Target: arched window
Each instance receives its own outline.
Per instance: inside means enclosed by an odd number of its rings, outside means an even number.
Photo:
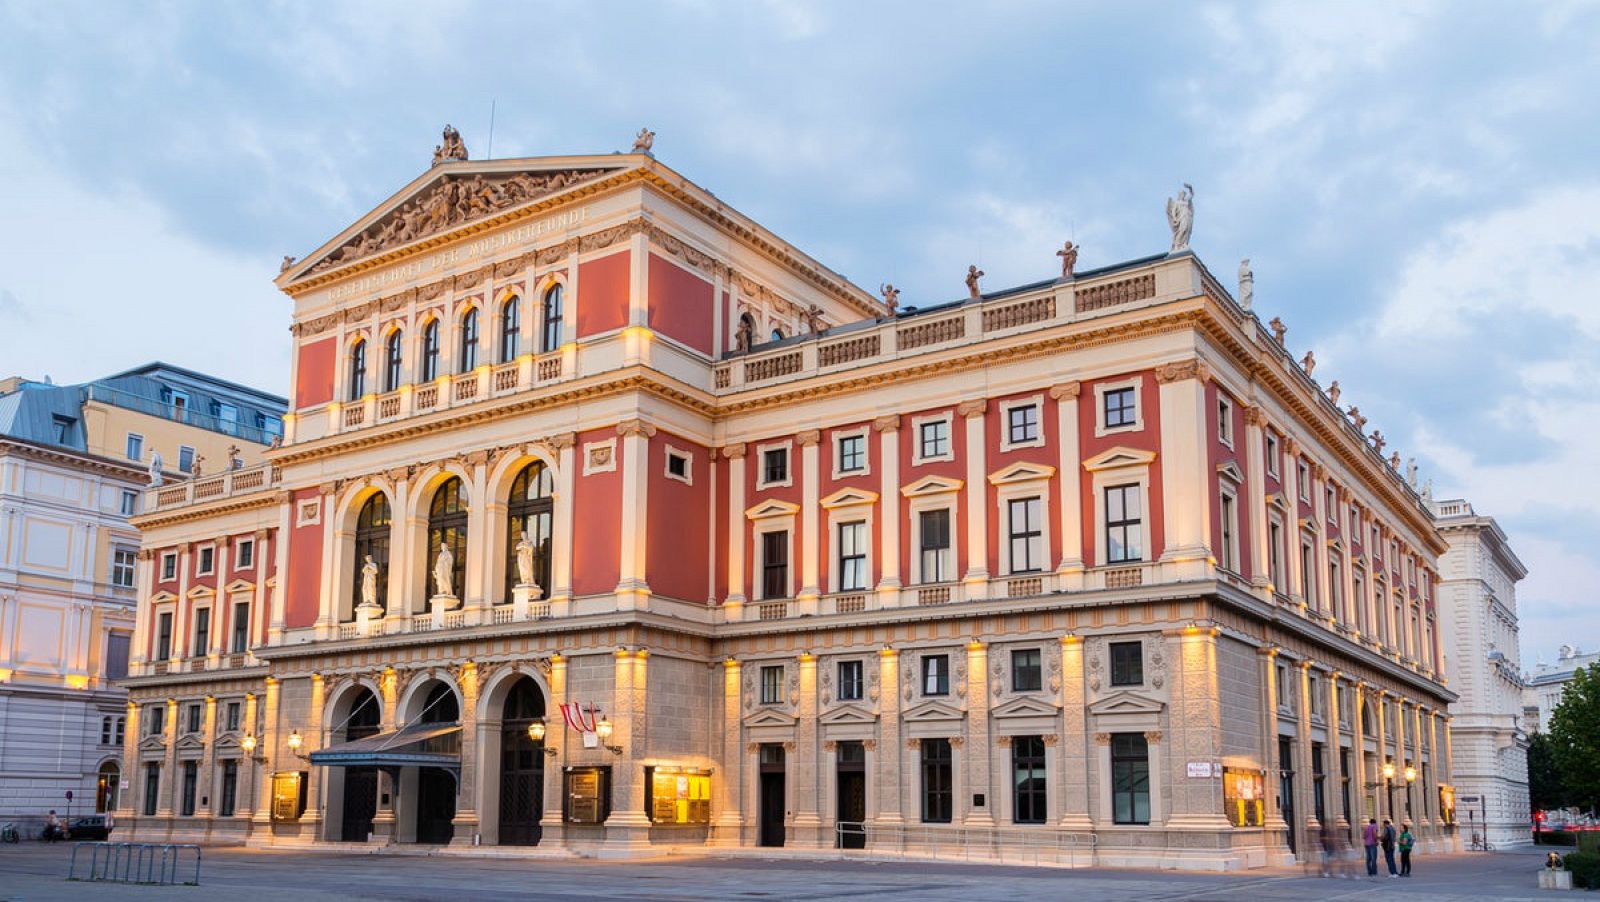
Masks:
[[[454,693],[447,684],[440,682],[434,685],[427,695],[423,709],[415,719],[418,723],[456,723],[459,719],[459,704]]]
[[[391,511],[387,497],[381,492],[376,492],[365,501],[358,515],[354,545],[352,601],[350,619],[354,619],[354,608],[361,603],[362,573],[368,555],[378,567],[376,593],[376,601],[380,607],[387,607],[387,582],[391,528]]]
[[[563,316],[563,287],[559,284],[555,284],[547,291],[544,297],[540,353],[547,353],[560,348]]]
[[[99,766],[97,778],[96,801],[96,811],[102,813],[115,811],[118,806],[120,783],[120,768],[116,761],[107,761]]]
[[[436,318],[429,321],[424,330],[422,352],[421,381],[431,381],[437,378],[439,374],[440,342],[440,322]]]
[[[397,390],[400,384],[403,353],[403,333],[396,328],[389,336],[386,342],[385,363],[383,385],[383,391],[390,392]]]
[[[741,314],[735,337],[735,344],[736,350],[747,351],[755,344],[756,324],[754,319],[749,312]]]
[[[348,400],[356,401],[362,398],[366,392],[366,370],[367,366],[366,341],[362,339],[355,342],[351,347],[349,365]]]
[[[513,296],[505,301],[501,309],[500,320],[500,363],[509,363],[518,356],[520,336],[520,298]]]
[[[786,337],[782,328],[774,328],[770,335],[770,340],[775,342],[777,341],[781,341]]]
[[[463,487],[460,478],[452,476],[437,488],[430,503],[428,529],[428,551],[426,561],[425,598],[433,596],[437,591],[434,569],[441,547],[448,546],[453,556],[451,591],[458,598],[463,596],[466,555],[467,519],[468,512],[463,495]]]
[[[478,339],[478,311],[476,307],[468,310],[461,320],[460,347],[458,373],[468,373],[477,366]]]
[[[503,601],[511,601],[513,588],[520,579],[516,548],[525,529],[533,546],[533,580],[547,599],[551,590],[551,543],[553,478],[547,466],[540,460],[527,465],[514,480],[508,501],[505,592]]]

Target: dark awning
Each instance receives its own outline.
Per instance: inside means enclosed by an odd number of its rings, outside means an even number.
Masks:
[[[452,723],[413,724],[396,730],[310,752],[309,760],[314,764],[327,766],[370,767],[430,766],[457,770],[460,764],[460,725]]]

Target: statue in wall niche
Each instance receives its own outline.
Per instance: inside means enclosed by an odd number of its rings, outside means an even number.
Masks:
[[[151,458],[148,471],[150,479],[149,485],[152,487],[158,487],[164,484],[163,463],[163,459],[158,451],[152,450]]]
[[[515,546],[516,560],[518,575],[518,586],[534,586],[534,546],[526,530],[522,530],[518,541]]]
[[[892,315],[898,309],[898,297],[902,291],[889,283],[880,283],[880,294]]]
[[[442,162],[464,160],[468,159],[468,153],[460,134],[448,123],[444,128],[442,135],[442,143],[435,148],[432,161],[434,166]]]
[[[965,282],[968,289],[970,298],[975,299],[981,298],[981,292],[979,286],[979,281],[986,273],[978,269],[976,265],[969,265],[969,269],[965,278]]]
[[[379,607],[377,600],[377,583],[379,572],[379,567],[370,554],[365,556],[365,560],[361,572],[361,600],[360,607],[368,609]]]
[[[453,578],[454,556],[448,544],[441,543],[439,552],[434,563],[433,574],[435,583],[436,595],[441,596],[453,596]]]
[[[1062,279],[1070,279],[1074,277],[1075,266],[1079,255],[1079,247],[1069,240],[1055,254],[1062,259]]]
[[[1172,234],[1171,254],[1188,250],[1192,231],[1194,210],[1193,205],[1194,192],[1191,184],[1185,183],[1176,197],[1167,199],[1167,217]]]
[[[1238,284],[1239,302],[1242,308],[1247,311],[1251,310],[1253,299],[1253,289],[1254,277],[1249,258],[1243,258],[1240,262],[1238,270]]]
[[[655,133],[647,128],[641,128],[636,137],[632,149],[633,153],[651,154],[652,150]]]

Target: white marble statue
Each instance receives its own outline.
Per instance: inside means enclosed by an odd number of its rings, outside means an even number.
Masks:
[[[158,487],[164,484],[163,466],[164,462],[158,451],[152,450],[151,460],[149,466],[150,486],[154,487]]]
[[[379,572],[379,567],[370,555],[366,555],[364,564],[361,571],[361,600],[360,607],[367,608],[378,608],[377,593],[377,583]]]
[[[527,531],[523,530],[515,547],[519,586],[534,586],[534,554],[535,546],[531,541]]]
[[[441,543],[439,552],[434,563],[433,574],[435,583],[436,595],[441,596],[453,596],[453,578],[454,556],[448,544]]]
[[[1253,287],[1254,279],[1249,257],[1240,261],[1238,272],[1238,299],[1242,308],[1247,311],[1251,310],[1253,299]]]
[[[1413,490],[1418,489],[1418,467],[1415,458],[1408,458],[1406,466],[1406,476],[1407,482]]]
[[[1188,250],[1193,224],[1193,187],[1186,182],[1176,198],[1169,198],[1167,202],[1167,217],[1173,234],[1171,252],[1175,253]]]

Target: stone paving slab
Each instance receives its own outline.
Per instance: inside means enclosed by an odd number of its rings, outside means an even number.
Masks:
[[[65,881],[71,845],[24,844],[0,847],[0,902],[46,902],[50,900],[283,900],[287,901],[468,899],[477,902],[522,899],[563,900],[825,900],[862,898],[948,902],[1044,899],[1103,900],[1222,900],[1226,902],[1333,900],[1536,900],[1562,897],[1534,889],[1543,850],[1418,857],[1411,879],[1329,879],[1294,868],[1225,874],[1109,869],[1068,870],[973,864],[785,858],[696,856],[630,861],[480,858],[457,856],[379,856],[321,851],[206,849],[200,887],[147,887]]]

